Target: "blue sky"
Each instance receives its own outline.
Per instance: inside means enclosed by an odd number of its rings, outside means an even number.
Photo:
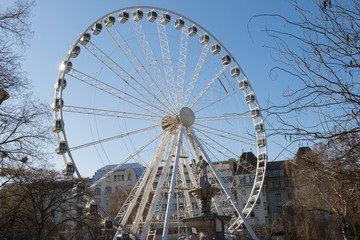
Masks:
[[[269,78],[269,70],[277,64],[273,59],[271,51],[265,47],[272,40],[262,31],[268,26],[273,26],[278,23],[268,19],[257,19],[248,24],[251,17],[260,14],[274,14],[293,15],[295,11],[286,0],[278,0],[270,1],[262,0],[254,1],[232,0],[227,1],[201,0],[184,0],[178,1],[170,0],[108,0],[104,1],[84,0],[71,1],[67,0],[57,1],[37,0],[30,19],[34,35],[26,52],[23,64],[23,68],[33,83],[35,95],[50,105],[53,101],[54,93],[53,86],[58,75],[60,64],[70,47],[85,29],[89,27],[95,20],[117,9],[134,6],[155,6],[174,11],[189,18],[198,23],[219,39],[235,58],[245,72],[252,85],[261,106],[266,106],[269,100],[276,104],[282,101],[281,94],[291,83],[287,76],[279,75],[276,80]],[[292,155],[285,151],[278,155],[282,150],[280,145],[286,146],[286,142],[282,143],[276,138],[269,138],[269,160],[283,160]],[[4,7],[12,1],[5,0],[0,6]],[[72,124],[66,120],[65,124]],[[249,29],[252,36],[250,38]]]

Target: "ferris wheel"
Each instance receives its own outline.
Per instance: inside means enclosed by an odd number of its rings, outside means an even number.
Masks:
[[[57,134],[58,143],[56,151],[65,160],[64,175],[81,179],[92,174],[99,168],[112,164],[112,168],[87,187],[88,211],[96,211],[108,219],[108,226],[117,230],[116,236],[126,234],[142,239],[179,239],[187,233],[181,219],[199,214],[197,200],[189,194],[189,190],[199,186],[195,165],[201,155],[208,164],[208,175],[211,184],[221,190],[213,199],[212,212],[233,217],[226,227],[226,232],[235,233],[243,226],[253,235],[247,220],[257,201],[264,181],[267,156],[265,128],[259,104],[249,81],[244,72],[232,55],[219,40],[203,27],[185,16],[162,8],[140,6],[116,10],[94,21],[80,36],[71,47],[62,64],[55,86],[53,131]],[[118,207],[115,215],[111,215],[105,205],[94,197],[94,188],[127,163],[138,163],[145,168],[123,205]],[[256,149],[256,162],[239,158],[244,149]],[[245,186],[238,180],[245,176],[252,178],[251,185]],[[245,187],[248,191],[246,195],[236,194]],[[78,191],[83,191],[83,186],[78,186]]]

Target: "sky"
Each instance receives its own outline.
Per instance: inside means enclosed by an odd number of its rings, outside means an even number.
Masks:
[[[86,0],[71,1],[67,0],[57,1],[37,0],[29,20],[34,34],[26,51],[23,63],[23,69],[32,81],[35,95],[50,106],[54,97],[54,84],[59,72],[59,66],[66,55],[70,47],[78,38],[82,32],[86,29],[97,19],[120,8],[136,6],[153,6],[171,10],[187,17],[198,23],[219,39],[237,61],[249,79],[261,106],[267,106],[269,101],[280,104],[283,100],[280,94],[289,87],[290,83],[287,77],[280,75],[275,79],[270,79],[269,75],[270,69],[278,64],[273,59],[273,54],[267,46],[271,40],[263,31],[267,26],[273,26],[278,24],[272,20],[263,18],[250,21],[252,17],[261,14],[281,14],[290,17],[295,11],[291,5],[285,0],[275,0],[271,1],[263,0],[250,1],[236,0],[219,1],[209,0],[183,0],[179,1],[171,0],[108,0],[104,1]],[[283,151],[282,147],[288,144],[281,139],[274,137],[268,140],[269,161],[288,159],[292,155],[287,151]],[[1,0],[1,7],[6,6],[13,1]],[[67,119],[64,127],[71,124],[72,119]],[[58,161],[62,162],[60,158],[55,157]],[[60,168],[61,164],[54,164]]]

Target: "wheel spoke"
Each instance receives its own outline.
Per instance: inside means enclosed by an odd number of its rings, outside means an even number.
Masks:
[[[222,101],[227,99],[234,95],[239,93],[240,91],[239,89],[235,91],[230,94],[227,95],[215,101],[214,101],[207,105],[201,108],[196,110],[195,113],[199,113],[199,112],[204,110],[210,107],[215,105],[216,104],[221,103]]]
[[[248,230],[251,236],[255,239],[257,239],[257,238],[251,227],[242,212],[239,206],[237,205],[233,195],[228,188],[222,179],[218,171],[215,167],[196,135],[194,131],[190,128],[190,134],[188,134],[190,139],[191,140],[194,147],[195,148],[199,148],[200,150],[203,154],[208,163],[211,170],[216,177],[219,182],[222,189],[228,197],[235,210],[239,217],[243,222]]]
[[[225,64],[219,71],[208,84],[208,85],[203,88],[202,90],[196,97],[189,106],[191,109],[204,95],[220,76],[224,71],[227,67]]]
[[[120,118],[133,119],[143,120],[152,121],[160,121],[162,117],[158,116],[146,114],[143,114],[127,112],[123,112],[111,110],[99,109],[83,107],[73,106],[64,105],[63,110],[63,112],[69,112],[81,114],[94,115],[112,117]]]
[[[156,106],[155,105],[151,105],[149,101],[145,101],[138,98],[129,94],[129,93],[116,88],[105,83],[80,71],[73,69],[68,73],[68,75],[85,83],[104,92],[105,92],[120,99],[146,111],[148,111],[155,115],[159,115],[159,112],[154,112],[150,110],[155,109],[162,112],[163,111]]]
[[[163,75],[160,68],[158,61],[155,56],[147,37],[140,22],[141,21],[135,21],[131,18],[131,22],[138,39],[148,63],[153,73],[154,78],[158,81],[161,90],[162,89],[167,89],[168,95],[168,97],[164,99],[168,99],[169,105],[175,115],[176,111],[176,110],[172,96],[168,86],[168,84]]]
[[[202,69],[206,58],[211,45],[205,44],[201,53],[194,71],[191,79],[188,85],[184,98],[185,106],[187,106],[189,102],[193,91],[198,80],[199,75]]]
[[[147,102],[152,102],[151,96],[149,99],[145,96],[145,92],[139,92],[139,89],[146,89],[145,87],[140,84],[138,80],[134,78],[131,74],[127,73],[118,63],[105,53],[98,47],[93,43],[89,42],[85,47],[93,56],[105,66],[122,80],[128,86],[136,92],[137,92],[138,96],[145,98]],[[157,107],[161,112],[166,113],[166,111]]]
[[[161,23],[161,18],[156,19],[157,24],[158,32],[161,49],[165,73],[165,78],[169,92],[172,97],[175,96],[172,100],[175,106],[175,110],[177,111],[179,110],[178,103],[178,90],[176,86],[173,70],[173,66],[171,57],[170,52],[169,45],[166,28],[165,24]]]
[[[248,138],[235,134],[231,132],[228,132],[211,127],[199,124],[196,124],[196,126],[200,126],[196,129],[199,130],[199,131],[209,133],[220,137],[225,138],[236,141],[245,143],[256,147],[256,141],[252,139]]]
[[[154,129],[160,127],[160,125],[154,125],[156,126],[152,126],[134,131],[130,132],[129,132],[111,137],[99,140],[84,144],[74,147],[70,148],[71,152],[72,151],[88,147],[107,142],[118,139],[126,137],[140,133]]]
[[[188,29],[184,26],[181,31],[180,50],[179,59],[178,72],[177,87],[179,94],[180,97],[181,95],[181,106],[183,106],[184,102],[185,87],[186,69],[187,56],[188,40]]]
[[[113,173],[130,160],[132,159],[140,153],[147,147],[156,140],[164,133],[162,132],[161,132],[149,141],[146,143],[133,153],[120,163],[111,170],[107,172],[100,178],[91,185],[90,188],[92,188],[94,187]]]
[[[119,30],[114,26],[111,28],[105,28],[117,46],[121,51],[135,71],[143,81],[142,82],[146,85],[144,90],[151,94],[152,98],[156,100],[158,104],[162,105],[170,114],[171,110],[170,108],[164,104],[167,100],[164,95],[164,94],[156,81],[150,75],[145,67],[141,62],[122,35],[121,35]],[[159,94],[162,96],[162,101],[157,97]],[[159,92],[153,92],[152,89],[155,88],[154,90]],[[150,82],[154,85],[149,85]]]
[[[225,114],[222,116],[204,117],[200,117],[196,119],[196,122],[202,122],[213,121],[230,120],[238,119],[251,118],[250,114],[249,113],[239,114],[235,113],[237,114]]]
[[[216,151],[223,155],[228,159],[232,158],[230,157],[232,156],[236,156],[238,155],[227,148],[222,144],[212,138],[211,138],[207,135],[202,132],[204,131],[196,131],[198,132],[206,138],[208,139],[216,145],[214,147],[213,145],[208,143],[206,144],[202,144],[205,146],[209,149],[208,147],[210,147],[214,149]],[[248,173],[255,174],[256,172],[256,167],[255,167],[246,161],[239,161],[240,166],[250,172]],[[225,150],[226,151],[223,151],[219,150],[219,147]],[[231,153],[230,154],[230,156],[225,154],[225,152]],[[213,154],[214,157],[217,157],[215,156],[217,155]],[[220,161],[220,159],[216,159],[219,161]],[[195,128],[194,128],[195,130],[197,129]]]
[[[168,145],[170,138],[170,133],[165,133],[163,138],[157,150],[152,159],[149,167],[147,170],[138,190],[133,197],[134,200],[139,198],[140,194],[142,194],[142,198],[137,210],[138,214],[135,216],[133,228],[135,232],[136,230],[145,210],[145,207],[149,199],[149,195],[153,187],[153,185],[156,175],[159,170],[160,163],[167,145]],[[136,205],[138,201],[132,201],[126,211],[122,220],[122,224],[125,224],[127,222],[132,210]]]

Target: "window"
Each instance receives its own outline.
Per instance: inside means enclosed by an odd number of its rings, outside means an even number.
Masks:
[[[281,201],[281,194],[280,193],[276,193],[275,196],[275,200],[277,201]]]
[[[198,207],[197,202],[193,202],[191,203],[192,205],[193,210],[194,209],[198,209]]]
[[[128,175],[128,180],[131,181],[132,179],[132,174],[130,172]]]
[[[245,184],[246,182],[246,176],[242,176],[240,179],[240,184]]]
[[[105,207],[109,207],[110,206],[110,202],[109,199],[106,199],[105,202]]]
[[[105,194],[112,194],[112,191],[111,187],[106,187],[105,190]]]
[[[250,177],[250,183],[253,183],[255,179],[255,176],[253,175],[251,176]]]
[[[114,175],[114,183],[117,179],[117,175]]]
[[[279,171],[275,170],[277,171],[273,171],[273,176],[275,177],[279,177]]]
[[[76,210],[78,216],[82,216],[83,214],[83,208],[81,207],[77,207]]]
[[[100,188],[96,188],[94,194],[97,195],[101,195],[101,189]]]
[[[276,212],[279,213],[283,212],[282,211],[282,207],[281,206],[277,206],[276,208]]]
[[[110,176],[107,176],[106,178],[106,182],[110,182]]]
[[[278,188],[276,189],[280,188],[280,181],[276,181],[272,184],[274,184],[274,188]]]
[[[175,203],[176,204],[172,204],[172,206],[171,210],[177,210],[177,204]]]
[[[162,211],[166,211],[167,205],[166,204],[162,204]]]
[[[241,190],[241,194],[244,196],[246,196],[246,190]]]
[[[124,175],[121,175],[121,180],[124,181]]]

